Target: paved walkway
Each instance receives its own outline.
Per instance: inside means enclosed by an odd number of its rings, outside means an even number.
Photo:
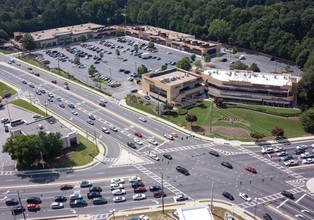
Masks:
[[[121,152],[118,159],[117,159],[115,163],[113,163],[112,167],[125,166],[125,165],[140,164],[146,163],[147,161],[135,155],[131,152],[129,152],[123,149],[121,149]]]
[[[314,178],[312,178],[306,182],[306,186],[311,193],[314,193]]]

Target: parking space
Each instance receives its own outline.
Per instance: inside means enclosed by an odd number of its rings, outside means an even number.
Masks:
[[[137,82],[137,68],[144,64],[148,69],[148,71],[158,71],[163,64],[167,64],[168,68],[175,67],[176,62],[183,57],[190,55],[187,53],[158,45],[155,44],[156,49],[151,51],[147,47],[147,42],[134,38],[127,37],[123,38],[114,38],[98,41],[92,41],[80,44],[74,44],[64,48],[57,48],[46,50],[37,51],[36,53],[37,59],[45,61],[50,68],[60,68],[84,82],[86,82],[91,85],[99,87],[99,81],[101,82],[102,88],[110,93],[115,97],[119,99],[123,98],[128,93],[134,89],[139,89]],[[91,65],[94,65],[99,74],[89,75],[88,70]],[[138,52],[134,51],[134,45],[139,45]],[[116,53],[118,49],[119,54]]]

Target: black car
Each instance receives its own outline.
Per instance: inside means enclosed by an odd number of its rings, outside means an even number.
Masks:
[[[100,187],[94,186],[90,188],[89,187],[89,192],[102,192],[102,188]]]
[[[107,204],[107,200],[106,199],[102,197],[97,197],[99,198],[94,198],[93,200],[93,204],[96,205]]]
[[[65,105],[61,103],[61,104],[58,105],[62,108],[65,108]]]
[[[27,202],[27,204],[41,204],[42,202],[40,198],[38,197],[30,197],[26,200]]]
[[[20,214],[24,212],[25,212],[25,208],[22,206],[14,206],[11,210],[12,215],[15,215]]]
[[[267,213],[266,212],[263,216],[264,219],[267,220],[272,220],[272,217]]]
[[[56,196],[55,198],[55,202],[63,202],[67,201],[67,198],[63,196]]]
[[[139,91],[137,89],[133,89],[132,91],[131,89],[131,93],[135,93]]]
[[[7,205],[9,206],[18,205],[19,201],[17,199],[13,198],[9,198],[5,199],[6,206]]]
[[[132,148],[135,149],[136,149],[136,145],[132,142],[127,142],[127,145]]]
[[[87,193],[87,197],[88,199],[92,199],[100,197],[102,197],[101,193],[99,192],[89,192],[91,193]]]
[[[281,194],[286,197],[290,199],[294,199],[294,196],[291,192],[287,191],[282,191]]]
[[[156,185],[152,186],[149,187],[150,192],[159,191],[161,190],[161,187]]]
[[[233,166],[228,162],[223,162],[220,164],[230,169],[233,169]]]
[[[164,157],[170,160],[172,160],[173,159],[171,155],[167,153],[163,154]]]
[[[188,176],[189,175],[190,175],[188,170],[183,167],[179,166],[177,166],[176,169],[177,171],[183,174]]]
[[[209,154],[214,155],[212,156],[219,157],[220,156],[218,152],[214,150],[210,150],[212,151],[209,151]]]
[[[133,182],[132,185],[133,190],[134,189],[140,187],[140,186],[144,186],[144,183],[141,181],[136,181],[138,182]]]
[[[295,152],[295,154],[299,155],[305,152],[305,150],[303,149],[296,149]]]
[[[73,109],[75,108],[74,104],[71,103],[67,105],[69,106],[69,107]]]
[[[222,195],[230,200],[234,200],[234,197],[228,192],[223,192]]]

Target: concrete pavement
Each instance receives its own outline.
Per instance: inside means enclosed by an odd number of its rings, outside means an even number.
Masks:
[[[314,194],[314,178],[309,179],[306,183],[306,186],[309,191]]]

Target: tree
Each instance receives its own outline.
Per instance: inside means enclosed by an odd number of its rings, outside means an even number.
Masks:
[[[137,71],[137,75],[141,78],[143,74],[144,74],[148,72],[148,68],[144,65],[143,64],[139,67],[138,67]]]
[[[16,160],[20,163],[24,164],[25,165],[31,165],[40,160],[41,156],[40,157],[39,140],[37,135],[16,135],[18,136],[13,136],[7,139],[6,143],[3,145],[3,149],[2,152],[6,152],[10,155],[12,160]]]
[[[61,139],[61,135],[59,132],[55,133],[50,133],[48,134],[44,132],[40,131],[38,134],[39,142],[39,147],[43,156],[43,157],[45,160],[49,160],[53,159],[57,156],[61,154],[63,148],[63,144]]]
[[[79,38],[79,41],[83,42],[87,42],[85,41],[87,40],[85,35],[81,35]]]
[[[272,128],[271,132],[272,136],[279,137],[283,137],[284,135],[284,129],[283,128],[275,127],[273,128]]]
[[[252,63],[249,69],[253,71],[254,72],[260,72],[260,70],[256,63]]]
[[[301,115],[300,120],[303,126],[305,131],[310,133],[314,133],[314,107],[311,108],[306,111]]]
[[[256,132],[251,132],[250,135],[251,137],[256,139],[259,140],[257,139],[262,139],[266,136],[262,133]]]
[[[236,61],[232,66],[231,64],[230,69],[246,70],[248,69],[248,66],[242,62],[238,60],[239,61]]]
[[[163,71],[167,69],[167,65],[165,64],[164,63],[161,67],[162,72]]]
[[[238,50],[234,47],[232,51],[233,54],[237,54]]]
[[[194,62],[194,64],[198,69],[199,67],[199,69],[203,67],[202,64],[201,60],[198,60]]]
[[[220,42],[227,42],[227,40],[229,37],[232,31],[231,29],[231,25],[227,21],[219,19],[214,19],[210,24],[208,31],[209,37],[214,40],[218,40]]]
[[[176,67],[189,71],[191,69],[191,65],[190,61],[188,57],[184,57],[176,63]]]
[[[80,57],[77,55],[75,55],[74,58],[74,63],[80,63]]]
[[[118,57],[120,56],[120,50],[118,49],[116,49],[115,52]]]
[[[190,59],[194,62],[196,58],[196,55],[194,54],[193,53],[190,57]]]
[[[149,42],[147,47],[150,49],[155,49],[155,46],[153,42]]]
[[[138,53],[139,49],[139,48],[138,44],[134,44],[134,47],[133,45],[135,53]]]
[[[314,65],[304,71],[302,75],[302,77],[298,84],[297,89],[298,98],[298,103],[301,109],[305,110],[313,106],[314,102]]]
[[[6,41],[10,40],[9,39],[9,35],[2,29],[0,29],[0,39],[2,39]]]
[[[209,55],[207,53],[204,57],[204,61],[207,62],[211,62],[211,59]]]
[[[191,125],[194,124],[192,123],[197,121],[197,116],[194,114],[187,114],[185,120],[186,118],[186,121],[190,122]]]
[[[307,60],[310,54],[310,53],[309,49],[305,49],[297,56],[296,61],[297,65],[303,68],[303,67]]]
[[[88,74],[91,75],[97,72],[97,70],[95,66],[93,65],[91,65],[88,70]]]
[[[22,43],[23,47],[27,50],[32,50],[36,48],[36,44],[33,37],[29,34],[27,33],[23,36],[22,41]]]
[[[173,109],[175,107],[170,103],[166,102],[164,106],[164,112],[168,112],[167,113]]]
[[[223,106],[223,102],[224,102],[223,98],[218,97],[217,96],[214,100],[215,105],[218,107],[219,107]]]

